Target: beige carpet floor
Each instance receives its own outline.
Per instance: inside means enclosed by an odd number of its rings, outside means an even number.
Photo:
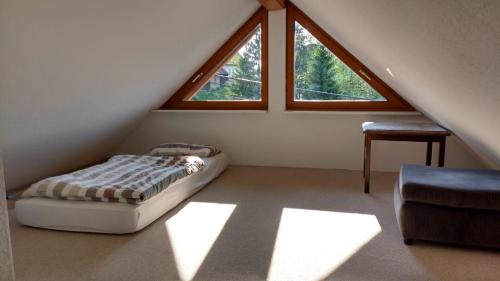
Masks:
[[[396,173],[372,173],[372,194],[367,195],[362,192],[362,172],[310,169],[244,167],[230,167],[227,171],[203,190],[141,232],[130,235],[102,235],[53,231],[23,227],[16,222],[14,216],[15,209],[11,209],[11,227],[17,280],[51,280],[199,280],[347,280],[500,280],[500,252],[485,249],[457,247],[421,242],[409,247],[404,245],[398,230],[393,208],[392,191]]]

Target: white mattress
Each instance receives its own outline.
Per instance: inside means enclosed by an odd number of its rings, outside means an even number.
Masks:
[[[210,158],[204,158],[205,166],[198,172],[176,182],[152,198],[136,205],[124,203],[114,203],[87,201],[74,201],[43,198],[24,198],[16,202],[15,211],[17,219],[21,224],[36,227],[69,231],[90,232],[120,234],[136,232],[142,229],[198,191],[224,171],[228,164],[227,157],[222,153]]]

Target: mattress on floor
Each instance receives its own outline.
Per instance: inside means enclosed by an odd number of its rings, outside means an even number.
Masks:
[[[227,157],[221,153],[213,157],[203,159],[206,165],[198,172],[176,182],[152,198],[139,204],[114,203],[87,201],[73,201],[44,198],[24,198],[16,202],[15,211],[17,219],[21,224],[35,227],[69,231],[89,232],[119,234],[132,233],[142,229],[198,191],[224,171],[228,164]]]

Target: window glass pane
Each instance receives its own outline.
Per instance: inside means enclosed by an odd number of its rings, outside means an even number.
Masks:
[[[294,100],[305,101],[325,101],[344,100],[367,101],[385,101],[385,98],[376,91],[367,83],[362,79],[303,27],[299,23],[295,22],[295,89]]]
[[[261,27],[259,26],[250,38],[247,43],[243,45],[233,57],[221,68],[216,73],[191,99],[194,101],[261,101],[261,95],[262,86],[261,71],[262,66],[261,55],[262,42],[261,33]]]

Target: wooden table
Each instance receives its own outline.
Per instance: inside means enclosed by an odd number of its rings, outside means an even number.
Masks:
[[[434,142],[439,143],[439,157],[438,166],[444,167],[445,153],[446,137],[451,135],[451,132],[433,123],[414,123],[392,122],[364,122],[362,126],[365,137],[364,154],[364,192],[369,194],[370,174],[371,148],[371,142],[374,140],[399,141],[427,142],[426,165],[430,166],[432,158],[432,146]]]

